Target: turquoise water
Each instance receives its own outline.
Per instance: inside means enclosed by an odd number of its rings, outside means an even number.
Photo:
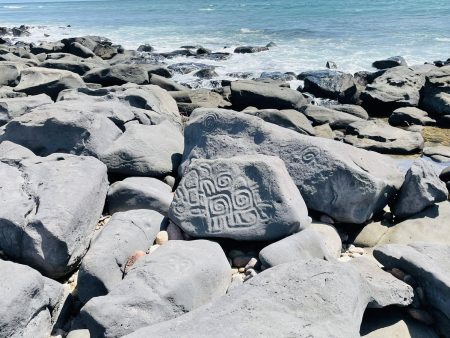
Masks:
[[[394,1],[344,0],[340,1],[326,0],[244,0],[240,1],[206,0],[122,0],[48,1],[0,0],[0,25],[11,25],[26,24],[47,26],[42,29],[35,29],[31,38],[37,40],[44,39],[43,33],[50,34],[49,40],[55,40],[68,35],[83,34],[97,34],[106,36],[128,47],[136,47],[142,43],[150,43],[160,50],[164,51],[176,48],[184,44],[200,44],[215,50],[231,50],[235,45],[249,44],[264,45],[271,41],[278,45],[270,51],[253,55],[237,56],[223,64],[226,71],[299,71],[307,69],[322,68],[327,60],[335,60],[342,70],[353,71],[368,69],[373,60],[394,55],[403,55],[410,64],[450,58],[450,0],[412,0]],[[71,28],[58,28],[70,24]]]

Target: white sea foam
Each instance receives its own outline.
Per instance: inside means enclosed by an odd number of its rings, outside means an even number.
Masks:
[[[238,31],[240,31],[240,33],[245,34],[250,34],[262,32],[259,30],[254,30],[247,28],[242,28]]]
[[[442,42],[450,42],[450,37],[438,38],[440,37],[434,39],[437,41]]]
[[[8,9],[20,9],[25,7],[26,6],[11,5],[7,5],[3,6],[3,8]]]
[[[200,8],[199,11],[213,11],[216,9],[212,8]]]

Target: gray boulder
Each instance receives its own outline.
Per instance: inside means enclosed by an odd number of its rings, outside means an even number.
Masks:
[[[109,212],[112,214],[121,211],[125,211],[139,209],[149,209],[154,210],[166,216],[173,198],[172,189],[170,186],[157,179],[148,177],[129,177],[122,181],[116,182],[109,187],[107,201]]]
[[[189,88],[179,84],[172,80],[162,76],[155,74],[151,74],[149,79],[149,83],[153,85],[156,85],[168,91],[184,91],[189,90]]]
[[[419,105],[420,97],[420,91],[425,83],[425,79],[423,75],[419,74],[413,69],[403,66],[387,69],[382,75],[375,78],[373,82],[367,85],[365,89],[361,94],[361,98],[363,105],[370,113],[378,115],[388,115],[396,109],[403,107],[415,107]]]
[[[191,159],[200,158],[211,159],[253,154],[261,154],[277,156],[284,160],[289,173],[298,187],[308,207],[326,214],[338,221],[353,223],[363,223],[384,207],[403,182],[404,177],[391,159],[373,152],[369,152],[338,142],[327,139],[307,136],[266,122],[256,117],[227,110],[213,109],[196,109],[185,129],[185,149],[180,174],[187,167]]]
[[[302,91],[308,92],[318,97],[336,100],[342,103],[351,103],[357,93],[357,88],[355,82],[355,80],[352,75],[338,71],[332,70],[324,70],[320,71],[313,71],[301,73],[298,77],[299,79],[304,81],[304,86]]]
[[[75,61],[61,60],[55,60],[51,59],[44,62],[40,64],[40,67],[64,70],[72,72],[82,76],[86,73],[98,67],[102,67],[102,65],[96,62],[88,61],[90,59],[83,59],[79,58],[81,59]]]
[[[419,107],[430,113],[440,117],[450,116],[450,65],[436,69],[424,75],[426,79],[421,95],[422,99]]]
[[[332,257],[339,258],[341,254],[342,250],[342,241],[340,236],[336,228],[332,225],[314,220],[311,223],[309,228],[311,228],[318,232],[326,247],[329,253]]]
[[[449,162],[450,164],[450,148],[449,146],[437,145],[438,146],[426,147],[425,147],[423,151],[423,155],[430,157],[434,161],[442,163],[443,162]]]
[[[33,269],[25,265],[18,264],[0,259],[0,337],[21,338],[26,337],[45,338],[49,337],[56,319],[56,317],[64,299],[64,289],[62,285],[57,282],[43,276]]]
[[[196,237],[223,237],[241,240],[270,240],[282,238],[306,227],[309,223],[307,208],[295,184],[290,177],[282,160],[276,157],[260,155],[250,155],[221,159],[207,160],[201,159],[192,161],[185,173],[175,193],[174,199],[169,211],[169,218],[177,225],[190,235]]]
[[[111,291],[108,295],[91,299],[81,310],[80,314],[75,323],[75,328],[88,328],[92,337],[121,337],[140,328],[172,319],[214,300],[225,294],[231,279],[231,273],[230,266],[220,246],[213,242],[202,240],[195,241],[169,241],[152,253],[140,259],[132,267],[121,283]]]
[[[324,259],[331,260],[331,256],[326,247],[324,242],[321,238],[320,233],[313,229],[308,228],[269,245],[262,249],[259,253],[259,259],[262,265],[267,268],[273,267],[284,263],[300,261],[307,261],[313,258]]]
[[[297,110],[306,105],[306,100],[301,93],[298,92],[289,88],[280,87],[274,84],[247,80],[240,80],[231,82],[231,101],[234,109],[241,110],[251,106],[261,109],[277,109],[281,110],[286,109],[295,109]]]
[[[269,48],[265,46],[239,46],[234,49],[234,53],[255,53],[269,50]]]
[[[363,119],[354,115],[350,114],[340,111],[331,109],[323,106],[311,105],[307,105],[302,111],[309,119],[313,121],[314,125],[329,124],[332,129],[342,129],[347,127],[351,123],[359,121],[363,121]]]
[[[233,290],[219,300],[173,320],[141,329],[125,337],[128,338],[153,337],[222,337],[225,331],[228,337],[343,337],[354,338],[359,337],[359,329],[363,315],[370,298],[367,286],[358,272],[349,264],[329,262],[316,259],[306,262],[297,262],[279,265],[264,271]]]
[[[383,221],[379,222],[373,222],[366,225],[356,238],[354,244],[363,247],[372,247],[382,244],[408,244],[416,242],[446,244],[450,245],[450,234],[447,226],[450,215],[450,202],[442,202],[427,208],[423,211],[395,225]]]
[[[23,64],[19,63],[10,62],[6,62],[2,61],[1,63],[0,61],[0,86],[15,86],[19,83],[20,77],[20,72],[25,68]]]
[[[387,154],[410,154],[420,152],[424,145],[424,140],[420,132],[408,131],[391,126],[382,120],[369,120],[365,121],[359,121],[349,124],[346,130],[345,142],[359,148],[365,149]]]
[[[126,83],[132,83],[140,85],[147,84],[149,83],[149,78],[147,70],[141,65],[118,64],[116,65],[100,69],[95,69],[87,73],[82,78],[87,82],[100,84],[105,87],[109,86],[122,85]]]
[[[0,126],[5,124],[11,120],[15,118],[23,115],[29,112],[33,109],[40,106],[47,104],[54,103],[49,96],[45,94],[39,94],[39,95],[23,97],[15,98],[6,98],[0,99]]]
[[[389,124],[393,126],[400,126],[421,125],[432,125],[436,123],[436,121],[428,116],[427,112],[415,107],[404,107],[396,109],[390,116],[389,119]]]
[[[364,277],[369,288],[372,299],[368,306],[371,308],[379,308],[392,305],[403,306],[407,306],[412,303],[414,296],[413,288],[404,282],[398,279],[388,272],[381,269],[373,258],[372,259],[361,256],[350,260],[348,264],[350,264],[357,269],[360,274]]]
[[[3,202],[0,212],[0,225],[3,234],[0,238],[0,250],[16,261],[32,266],[47,276],[54,278],[64,277],[76,267],[87,250],[97,222],[103,210],[108,184],[105,165],[94,158],[60,154],[54,154],[47,157],[38,157],[19,146],[3,141],[0,145],[0,198]]]
[[[446,245],[421,244],[401,245],[390,244],[377,247],[374,251],[374,256],[378,260],[388,269],[397,268],[412,276],[417,283],[422,287],[428,304],[439,313],[441,313],[441,316],[435,316],[438,328],[440,325],[449,327],[450,321],[450,274],[448,273],[450,266],[448,259],[450,252],[450,246]],[[448,332],[443,332],[445,336]]]
[[[131,210],[131,211],[115,213],[92,243],[88,252],[83,259],[78,273],[77,288],[77,295],[83,304],[90,300],[91,298],[105,295],[119,284],[122,280],[126,272],[125,270],[128,258],[136,251],[147,251],[153,243],[164,222],[164,216],[152,210]]]
[[[366,110],[362,107],[358,105],[350,104],[331,104],[325,107],[346,113],[360,118],[366,120],[370,117],[369,116]]]
[[[163,177],[169,174],[176,172],[181,161],[184,146],[183,137],[179,130],[170,123],[166,121],[160,124],[147,126],[145,125],[133,124],[129,125],[123,134],[107,149],[102,154],[100,158],[107,166],[109,171],[115,173],[130,176],[142,176]]]
[[[395,57],[390,57],[386,59],[380,60],[378,60],[372,63],[372,67],[379,69],[386,69],[395,67],[400,66],[408,66],[404,58],[400,56],[393,56]]]
[[[262,110],[244,110],[243,112],[250,115],[256,116],[263,119],[264,121],[272,123],[286,128],[291,129],[299,133],[307,135],[315,135],[315,131],[310,122],[302,113],[296,110],[291,109],[287,110],[264,109]]]
[[[52,98],[55,101],[58,95],[62,90],[74,88],[82,88],[87,86],[79,75],[68,71],[56,69],[51,69],[39,67],[31,67],[26,69],[22,70],[19,84],[15,87],[15,91],[23,92],[30,95],[46,94]]]
[[[432,164],[419,158],[418,160],[414,161],[411,167],[406,173],[405,180],[399,192],[399,195],[396,202],[392,207],[392,211],[397,218],[403,219],[418,213],[435,203],[446,201],[448,197],[448,192],[445,183],[439,179],[438,173]]]

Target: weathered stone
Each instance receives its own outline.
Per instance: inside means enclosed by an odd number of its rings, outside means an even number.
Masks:
[[[173,198],[172,190],[170,186],[157,179],[148,177],[129,177],[122,181],[116,182],[109,187],[107,201],[109,212],[112,214],[121,211],[125,211],[139,209],[147,209],[154,210],[164,215],[168,214],[169,207]]]
[[[359,121],[349,124],[346,130],[346,134],[344,141],[356,147],[388,154],[407,154],[416,153],[423,149],[424,144],[424,140],[420,132],[407,131],[399,128],[393,127],[381,120],[370,120],[366,121]]]
[[[313,121],[314,125],[329,124],[332,129],[346,128],[351,123],[359,121],[364,121],[360,117],[340,111],[331,109],[323,106],[311,105],[307,105],[302,111],[309,119]]]
[[[283,128],[248,115],[227,110],[211,109],[196,109],[185,129],[185,149],[181,174],[192,159],[199,158],[211,159],[253,154],[257,153],[277,156],[284,160],[289,173],[298,187],[308,207],[326,214],[337,221],[353,223],[362,223],[371,218],[373,214],[381,211],[403,182],[404,177],[390,158],[330,140],[302,135],[289,129]]]
[[[337,230],[331,225],[320,222],[313,220],[309,227],[320,233],[318,234],[324,242],[327,249],[330,255],[336,258],[340,256],[342,248],[342,241]]]
[[[222,250],[218,244],[203,240],[195,241],[170,241],[152,253],[138,260],[132,267],[122,282],[107,295],[91,299],[81,310],[80,314],[75,323],[75,328],[88,328],[94,337],[121,337],[143,327],[172,319],[203,305],[225,294],[231,279],[230,267]]]
[[[105,166],[95,158],[60,154],[54,154],[44,158],[31,154],[19,146],[3,141],[0,145],[0,198],[2,205],[0,212],[0,225],[2,232],[0,239],[0,249],[9,257],[33,267],[50,277],[57,278],[65,276],[75,268],[86,252],[95,227],[103,209],[108,184]]]
[[[20,338],[24,337],[43,338],[49,337],[59,309],[62,304],[64,293],[64,289],[62,285],[55,281],[44,277],[35,270],[25,265],[22,265],[0,259],[0,337]]]
[[[308,92],[318,97],[333,99],[343,103],[349,103],[353,101],[353,98],[357,92],[357,89],[353,75],[333,70],[324,70],[322,71],[313,71],[301,73],[298,78],[304,81],[304,86],[303,91]]]
[[[426,74],[426,80],[421,95],[422,99],[420,105],[421,108],[428,112],[440,117],[446,116],[450,115],[450,65],[448,65],[437,69]]]
[[[82,77],[86,82],[97,83],[101,84],[103,86],[107,86],[122,85],[129,82],[140,85],[147,84],[149,83],[148,71],[143,66],[139,65],[118,64],[110,67],[99,69],[95,69],[89,72]]]
[[[250,106],[253,106],[260,109],[277,109],[281,110],[286,109],[299,109],[305,105],[306,105],[306,100],[301,93],[298,92],[289,88],[283,88],[273,84],[269,84],[261,82],[246,80],[239,80],[231,83],[231,101],[235,109],[240,110]]]
[[[372,63],[372,67],[379,69],[384,69],[391,68],[399,66],[408,66],[404,58],[400,56],[393,56],[395,57],[390,57],[386,59],[376,61]]]
[[[286,128],[291,129],[299,133],[307,135],[315,135],[315,131],[310,122],[301,112],[292,109],[286,110],[266,109],[261,110],[244,110],[243,112],[247,114],[259,117],[266,121]]]
[[[51,59],[44,62],[40,64],[40,67],[70,71],[79,75],[82,76],[86,73],[98,67],[101,67],[101,65],[97,63],[88,61],[80,58],[80,60],[73,61],[61,60],[55,60]]]
[[[19,83],[20,77],[20,72],[25,68],[23,64],[11,62],[0,62],[0,86],[15,86]]]
[[[172,80],[162,76],[160,76],[156,74],[151,74],[150,78],[149,79],[149,83],[153,85],[156,85],[168,91],[184,91],[189,90],[189,88],[179,84]]]
[[[189,234],[195,237],[224,237],[242,240],[265,240],[278,239],[304,228],[309,224],[308,213],[300,193],[289,175],[283,162],[279,158],[260,155],[251,155],[225,159],[205,160],[201,159],[191,162],[184,175],[175,193],[174,200],[169,211],[169,216],[171,220]]]
[[[350,104],[331,104],[327,106],[325,106],[331,109],[339,111],[367,120],[369,116],[366,110],[362,107],[358,105]]]
[[[269,268],[280,264],[297,261],[307,261],[313,258],[325,259],[330,260],[330,254],[327,249],[324,242],[321,238],[319,233],[313,229],[306,229],[293,235],[287,237],[267,246],[260,251],[259,258],[264,267]]]
[[[435,119],[430,118],[426,112],[418,108],[414,107],[405,107],[396,109],[390,116],[389,119],[389,124],[393,126],[400,126],[421,125],[432,125],[436,123]]]
[[[77,295],[83,304],[90,300],[91,298],[105,295],[119,284],[122,280],[125,274],[125,267],[129,256],[134,252],[138,250],[147,251],[153,243],[157,234],[164,223],[164,216],[154,211],[148,210],[133,210],[131,211],[115,213],[92,243],[88,252],[82,261],[78,275],[77,288]]]
[[[348,263],[355,267],[365,279],[369,288],[372,299],[368,306],[374,308],[386,307],[392,305],[403,306],[407,306],[412,303],[414,295],[413,288],[404,282],[399,280],[389,273],[382,270],[373,259],[362,257],[358,257],[353,259]]]
[[[378,115],[388,115],[396,109],[403,107],[418,106],[420,98],[420,92],[425,82],[424,76],[409,68],[402,66],[387,69],[382,75],[375,78],[373,82],[367,85],[365,89],[361,94],[361,99],[365,108],[371,113]]]
[[[128,176],[144,176],[161,177],[176,172],[180,163],[184,146],[183,141],[183,136],[178,129],[169,122],[165,121],[160,124],[147,126],[145,125],[133,124],[127,127],[126,131],[107,149],[102,154],[100,158],[107,166],[110,172],[116,173]]]
[[[20,83],[15,87],[15,91],[23,92],[29,95],[47,94],[55,101],[58,95],[62,90],[74,88],[83,88],[87,86],[79,75],[71,72],[62,70],[37,67],[31,67],[22,70],[21,74]]]
[[[450,202],[441,202],[426,209],[420,213],[395,225],[385,222],[376,222],[370,223],[363,228],[354,241],[355,245],[366,247],[373,247],[380,244],[396,243],[401,244],[407,244],[416,242],[450,244],[450,235],[448,231],[448,220],[450,216]]]
[[[239,287],[234,288],[224,297],[197,310],[173,320],[141,329],[127,336],[127,338],[150,337],[198,337],[200,331],[202,335],[210,337],[221,337],[225,331],[228,337],[345,337],[354,338],[359,337],[359,330],[364,311],[369,300],[369,293],[363,279],[355,269],[348,264],[327,262],[323,260],[312,260],[308,262],[297,262],[280,265],[262,272]]]
[[[429,147],[425,147],[423,151],[424,155],[429,157],[435,161],[438,162],[450,162],[450,147],[448,146],[439,145],[437,146]]]
[[[419,158],[418,160],[414,161],[411,167],[406,173],[405,180],[399,192],[399,195],[396,202],[392,208],[394,215],[400,219],[403,219],[418,213],[435,203],[446,201],[448,197],[448,192],[444,182],[439,179],[438,174],[432,164]]]
[[[50,97],[44,94],[40,94],[40,95],[24,97],[14,98],[8,98],[0,99],[0,126],[5,124],[11,120],[15,118],[23,115],[29,112],[33,109],[40,106],[47,104],[53,103]]]

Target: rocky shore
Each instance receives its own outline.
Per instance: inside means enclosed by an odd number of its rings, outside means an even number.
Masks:
[[[410,66],[401,56],[373,61],[373,72],[344,73],[332,60],[319,70],[283,73],[270,69],[260,74],[234,73],[222,79],[208,62],[229,59],[236,53],[263,53],[275,45],[239,46],[230,54],[194,45],[163,53],[146,44],[132,51],[99,36],[73,37],[54,42],[28,43],[19,40],[30,34],[26,26],[0,29],[0,337],[273,337],[450,337],[450,128],[450,60]],[[185,83],[173,80],[175,74],[191,74],[200,81]],[[169,62],[179,56],[186,59],[180,63]]]

